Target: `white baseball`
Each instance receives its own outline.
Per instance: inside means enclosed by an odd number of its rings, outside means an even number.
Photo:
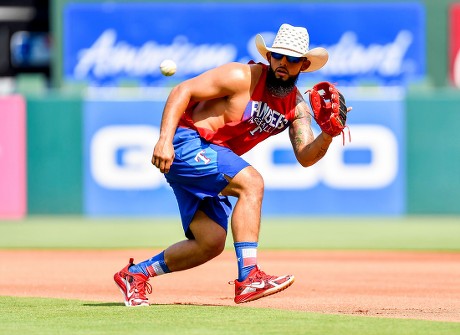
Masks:
[[[175,74],[177,67],[176,63],[172,60],[168,59],[163,61],[162,61],[160,65],[160,69],[161,73],[165,76],[171,76]]]

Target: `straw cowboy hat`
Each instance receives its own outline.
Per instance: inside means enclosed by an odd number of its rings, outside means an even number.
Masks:
[[[309,35],[307,29],[302,27],[295,27],[288,24],[282,24],[273,42],[272,47],[267,47],[263,38],[260,34],[257,35],[255,41],[256,46],[260,54],[267,60],[267,52],[275,52],[289,56],[302,57],[306,57],[311,63],[309,67],[301,72],[312,72],[318,70],[324,66],[328,60],[328,53],[326,49],[319,47],[309,50]]]

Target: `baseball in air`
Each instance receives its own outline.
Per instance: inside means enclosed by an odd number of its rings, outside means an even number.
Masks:
[[[162,61],[160,65],[160,69],[161,73],[165,76],[171,76],[175,74],[177,67],[176,63],[172,60],[167,59],[167,60]]]

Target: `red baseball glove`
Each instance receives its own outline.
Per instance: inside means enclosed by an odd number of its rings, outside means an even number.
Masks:
[[[328,82],[320,82],[305,93],[310,92],[310,101],[313,111],[313,116],[322,131],[334,137],[342,133],[346,126],[347,112],[347,108],[344,96],[342,95],[334,85]]]

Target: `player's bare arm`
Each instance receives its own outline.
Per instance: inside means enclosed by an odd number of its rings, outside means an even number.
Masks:
[[[295,155],[298,161],[304,168],[312,165],[319,161],[326,153],[332,140],[332,136],[322,133],[315,139],[311,127],[312,117],[308,106],[303,99],[300,92],[297,97],[296,116],[289,129],[289,134]]]
[[[194,83],[194,85],[214,85],[215,92],[212,97],[193,96],[193,100],[201,102],[194,108],[192,118],[196,126],[209,129],[215,131],[226,123],[234,121],[239,121],[250,98],[253,87],[256,83],[257,73],[257,66],[237,63],[231,63],[217,68],[217,71],[213,71],[213,81],[206,83]]]

